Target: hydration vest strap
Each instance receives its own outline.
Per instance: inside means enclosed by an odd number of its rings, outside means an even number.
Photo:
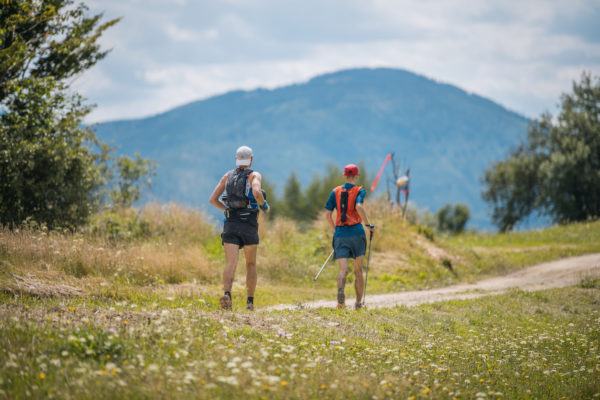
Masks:
[[[348,203],[348,191],[344,189],[343,188],[340,194],[340,201],[341,223],[345,223],[347,219]]]

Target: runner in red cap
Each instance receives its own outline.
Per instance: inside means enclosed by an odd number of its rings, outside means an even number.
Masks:
[[[359,176],[358,168],[356,165],[352,164],[348,164],[344,169],[344,176]]]
[[[354,259],[354,265],[356,298],[355,309],[360,309],[362,301],[364,282],[362,272],[362,267],[366,250],[366,237],[362,222],[373,232],[375,227],[370,224],[363,204],[366,191],[361,187],[356,185],[359,175],[358,167],[352,163],[344,167],[344,175],[346,179],[346,183],[333,189],[325,206],[328,211],[327,218],[331,226],[335,230],[333,239],[334,259],[338,260],[339,272],[337,276],[338,297],[338,308],[345,308],[345,286],[349,265],[349,259]],[[333,219],[333,209],[337,210],[336,222]]]

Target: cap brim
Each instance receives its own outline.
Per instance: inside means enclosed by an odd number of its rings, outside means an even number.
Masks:
[[[250,165],[251,161],[250,159],[246,160],[244,160],[236,159],[236,165],[239,166],[246,166]]]

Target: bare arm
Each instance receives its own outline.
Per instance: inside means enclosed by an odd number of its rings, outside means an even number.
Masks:
[[[251,182],[252,192],[257,202],[262,207],[266,202],[262,193],[261,186],[261,182],[262,178],[261,174],[257,172],[253,172],[250,176]],[[265,211],[267,214],[270,210],[270,205]]]
[[[364,223],[369,226],[370,231],[373,232],[375,228],[373,227],[371,227],[371,223],[369,221],[367,216],[366,211],[362,203],[357,203],[355,206],[356,209]]]
[[[225,190],[227,181],[227,173],[221,179],[213,191],[210,197],[210,203],[222,211],[226,211],[226,206],[220,198]]]
[[[332,228],[333,229],[335,229],[335,224],[333,220],[333,210],[327,210],[326,215],[327,220]]]

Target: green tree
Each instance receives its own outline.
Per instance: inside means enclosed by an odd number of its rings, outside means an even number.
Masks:
[[[447,204],[436,213],[437,225],[439,231],[444,232],[448,232],[453,234],[457,234],[463,232],[470,217],[470,212],[468,206],[463,204],[458,203],[453,206],[449,204]]]
[[[87,16],[87,9],[83,4],[77,5],[68,0],[4,0],[0,11],[0,223],[14,225],[30,217],[49,226],[73,226],[83,223],[99,202],[98,189],[107,182],[99,165],[108,159],[107,147],[100,146],[91,129],[82,126],[82,121],[91,108],[85,105],[81,96],[70,91],[69,80],[106,56],[107,51],[101,51],[97,41],[101,34],[118,20],[100,23],[101,15]]]
[[[316,173],[305,191],[306,207],[309,217],[311,220],[315,219],[324,208],[331,192],[335,187],[344,183],[343,170],[333,164],[329,164],[326,168],[325,173],[322,175]]]
[[[292,172],[285,185],[284,190],[281,208],[282,208],[282,214],[292,219],[299,221],[305,221],[309,219],[306,212],[306,204],[304,196],[302,192],[301,185],[294,172]]]
[[[359,177],[357,184],[358,185],[363,187],[367,193],[368,196],[370,189],[373,180],[372,178],[367,171],[365,162],[362,160],[360,160],[357,165],[360,174]]]
[[[554,123],[551,114],[543,114],[540,119],[532,122],[529,128],[526,141],[508,155],[506,160],[493,163],[490,169],[484,171],[483,183],[486,187],[482,194],[483,199],[492,205],[493,209],[492,221],[503,231],[510,230],[519,222],[534,212],[551,217],[555,222],[562,223],[600,217],[600,78],[592,78],[591,74],[583,73],[580,82],[574,82],[572,93],[562,95],[560,112]]]
[[[151,186],[151,180],[150,176],[155,175],[156,163],[152,160],[141,158],[139,153],[135,153],[133,158],[126,156],[120,156],[113,161],[113,167],[116,171],[116,181],[111,187],[109,197],[113,205],[119,207],[130,207],[140,199],[142,189]]]

